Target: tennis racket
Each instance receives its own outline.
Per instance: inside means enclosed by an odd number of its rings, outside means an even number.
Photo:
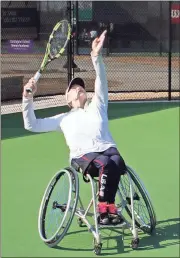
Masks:
[[[39,69],[34,76],[34,80],[37,82],[41,76],[41,75],[45,69],[48,64],[55,59],[59,58],[63,54],[70,39],[71,35],[71,26],[67,20],[62,20],[55,25],[52,32],[49,37],[44,58]],[[32,89],[31,88],[27,88],[26,90],[28,93],[32,93]]]

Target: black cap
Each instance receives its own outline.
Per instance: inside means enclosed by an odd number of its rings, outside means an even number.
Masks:
[[[76,84],[76,85],[80,85],[81,86],[85,89],[85,84],[82,78],[78,77],[77,77],[73,79],[72,79],[68,86],[67,90],[66,91],[66,92],[70,92],[68,91],[70,90],[72,86]]]

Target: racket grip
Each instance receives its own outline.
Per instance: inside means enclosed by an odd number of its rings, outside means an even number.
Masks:
[[[34,78],[34,79],[36,83],[39,79],[41,75],[41,73],[40,72],[36,72],[36,75],[35,73]],[[32,93],[32,89],[31,88],[27,88],[26,91],[27,93],[31,94]]]
[[[41,73],[40,72],[36,72],[36,74],[34,76],[34,80],[37,82],[41,76]]]

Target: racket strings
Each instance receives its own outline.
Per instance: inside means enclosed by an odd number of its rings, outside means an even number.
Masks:
[[[61,49],[65,47],[68,36],[68,32],[69,32],[68,28],[68,24],[64,22],[65,23],[61,23],[57,30],[56,29],[53,33],[53,37],[51,38],[50,45],[50,52],[51,58],[56,57],[56,55],[58,55]]]

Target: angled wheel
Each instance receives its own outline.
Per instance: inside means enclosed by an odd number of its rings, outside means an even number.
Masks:
[[[149,195],[145,187],[140,179],[136,173],[133,169],[127,166],[127,173],[121,177],[119,188],[117,193],[121,200],[120,202],[125,206],[125,209],[129,217],[132,218],[131,206],[130,191],[130,187],[129,176],[130,176],[132,184],[134,195],[133,193],[134,207],[135,223],[137,227],[141,229],[143,232],[151,234],[154,229],[155,229],[156,223],[156,215]]]
[[[41,239],[50,247],[56,246],[63,238],[67,232],[71,224],[76,208],[78,200],[79,194],[79,182],[77,172],[72,168],[63,169],[56,173],[50,181],[45,191],[40,207],[38,221],[38,228]]]

